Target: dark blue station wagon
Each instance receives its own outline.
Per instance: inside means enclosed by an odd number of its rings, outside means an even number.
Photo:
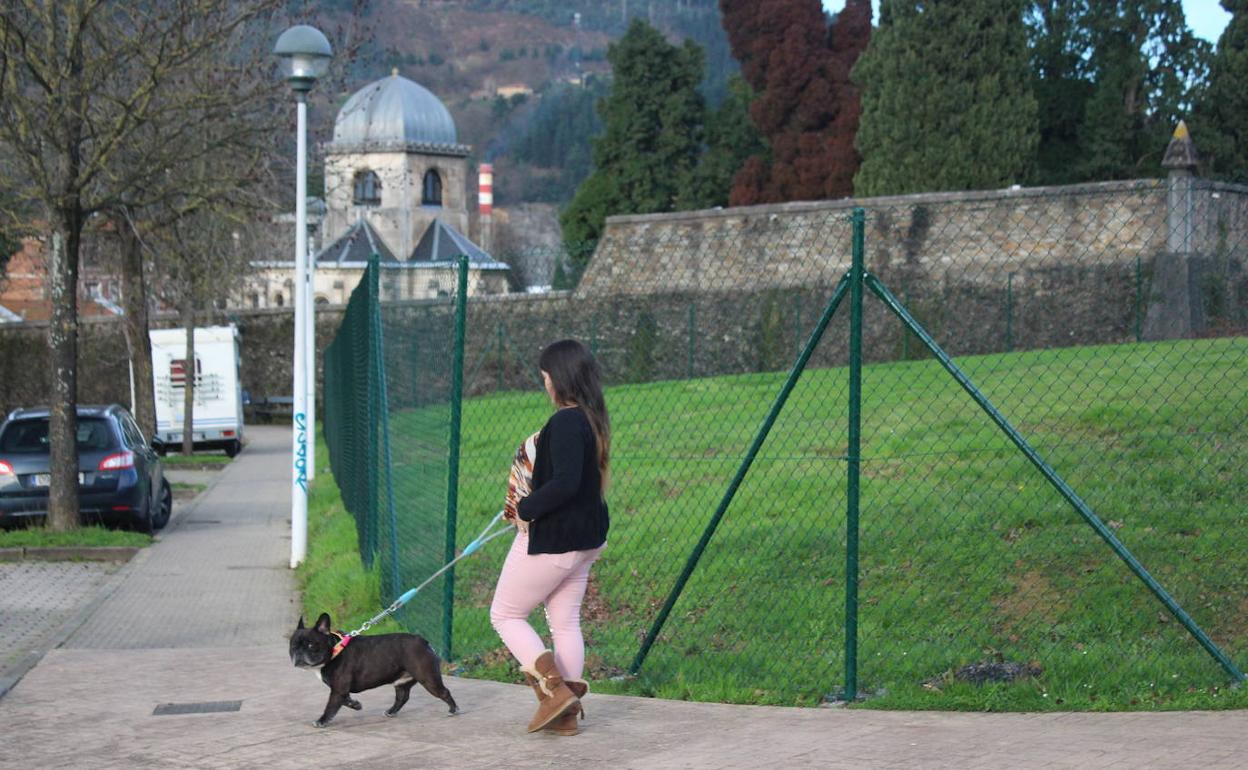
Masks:
[[[168,523],[172,507],[172,490],[164,477],[161,459],[148,442],[127,410],[115,404],[107,406],[80,406],[77,410],[77,443],[79,455],[78,489],[80,513],[84,521],[98,520],[119,523],[150,534]],[[14,410],[0,426],[0,523],[10,523],[25,518],[47,516],[50,479],[49,408]]]

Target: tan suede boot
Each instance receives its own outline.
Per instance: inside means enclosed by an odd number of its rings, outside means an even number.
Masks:
[[[545,729],[563,736],[569,736],[576,735],[579,731],[577,718],[584,719],[583,703],[574,710],[569,710],[548,725]],[[588,684],[580,680],[565,680],[566,685],[580,701],[588,692]]]
[[[538,658],[531,667],[522,667],[522,671],[537,681],[539,694],[539,704],[538,709],[528,727],[528,732],[535,732],[547,726],[568,712],[576,713],[579,709],[579,699],[565,683],[555,664],[553,653],[546,649]]]
[[[579,732],[577,722],[578,717],[584,719],[584,707],[579,705],[577,709],[568,711],[558,718],[547,725],[544,729],[559,735],[568,736],[575,735]],[[578,680],[564,680],[567,686],[579,700],[587,694],[589,688],[586,682]],[[533,688],[539,704],[548,697],[542,690],[536,679],[525,673],[526,683]]]

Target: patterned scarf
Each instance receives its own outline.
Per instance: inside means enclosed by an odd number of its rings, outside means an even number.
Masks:
[[[528,533],[528,523],[519,518],[516,504],[531,493],[531,487],[534,461],[536,450],[536,441],[539,433],[534,433],[520,444],[513,457],[503,509],[505,520],[513,524],[522,532]]]

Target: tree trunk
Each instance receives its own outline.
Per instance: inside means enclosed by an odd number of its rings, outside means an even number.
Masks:
[[[125,315],[124,330],[134,378],[135,396],[135,418],[143,434],[150,441],[156,436],[156,424],[154,386],[147,297],[143,273],[143,264],[140,241],[128,218],[124,215],[115,218],[114,222],[121,237],[122,259],[123,302]]]
[[[52,393],[49,432],[51,481],[49,491],[47,526],[54,531],[67,531],[79,526],[77,422],[76,418],[78,318],[77,296],[80,223],[73,214],[58,216],[52,238],[52,251],[50,268],[52,313],[49,335]]]
[[[186,333],[184,408],[181,454],[189,456],[193,453],[193,435],[194,395],[196,375],[194,338],[195,318],[192,286],[186,286],[187,298],[183,300],[182,315],[183,327]]]

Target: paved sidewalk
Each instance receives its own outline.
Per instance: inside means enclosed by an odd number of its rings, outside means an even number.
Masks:
[[[449,718],[442,703],[417,690],[396,720],[382,716],[393,696],[386,687],[360,695],[363,712],[342,711],[329,729],[312,728],[329,692],[319,681],[289,664],[285,640],[297,614],[288,562],[289,432],[253,428],[251,445],[191,507],[177,514],[163,538],[112,576],[119,584],[62,647],[49,653],[0,703],[0,768],[260,768],[311,767],[533,768],[610,767],[656,770],[696,768],[1248,768],[1248,716],[1242,712],[1021,715],[748,707],[590,695],[584,734],[570,739],[522,733],[533,704],[525,687],[452,678],[447,681],[463,712]],[[156,715],[163,704],[233,709],[215,712]]]
[[[26,560],[0,563],[0,698],[42,657],[46,650],[61,643],[64,635],[74,630],[87,616],[80,614],[90,609],[93,599],[107,590],[110,577],[118,571],[120,564],[111,562],[51,562]]]

